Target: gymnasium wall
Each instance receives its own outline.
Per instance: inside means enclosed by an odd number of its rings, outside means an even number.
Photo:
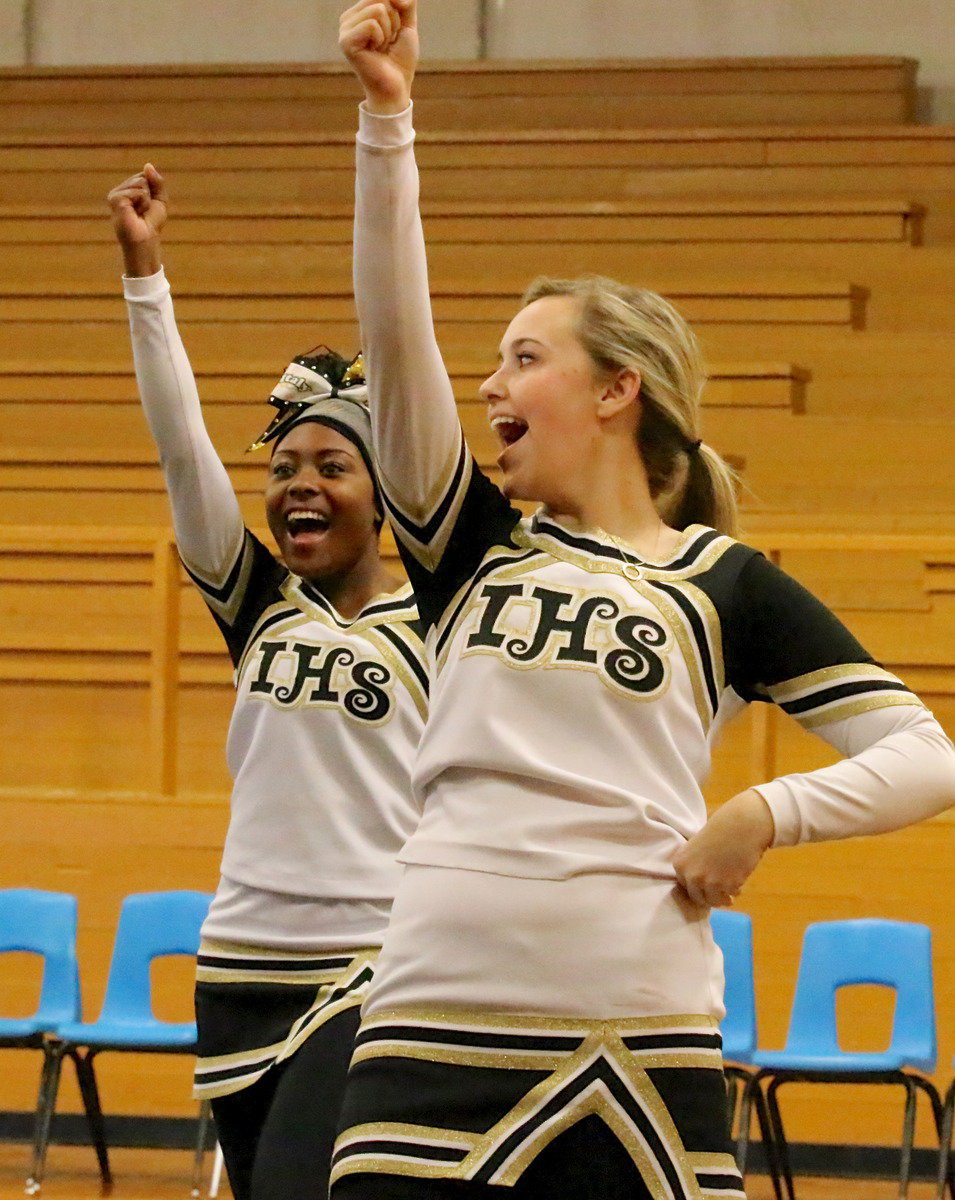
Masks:
[[[356,343],[349,256],[354,88],[342,68],[276,64],[254,68],[8,72],[0,78],[0,738],[1,881],[77,892],[87,1013],[98,1010],[119,899],[129,891],[180,886],[214,888],[229,788],[221,752],[231,701],[228,664],[211,621],[175,566],[161,479],[136,400],[115,249],[102,202],[108,187],[150,157],[167,171],[173,198],[166,257],[182,332],[194,362],[212,436],[232,475],[249,524],[260,529],[262,462],[241,451],[263,424],[262,399],[288,358],[322,339],[347,350]],[[470,64],[463,71],[425,66],[418,85],[419,145],[437,322],[465,425],[479,459],[490,468],[495,454],[475,395],[502,326],[529,274],[597,269],[625,275],[669,294],[694,322],[710,365],[703,432],[740,469],[745,535],[824,598],[880,660],[907,680],[955,735],[955,481],[951,469],[955,375],[955,128],[918,125],[917,76],[910,60],[881,57],[834,61],[606,63],[602,66]],[[955,1049],[955,937],[950,886],[955,820],[949,815],[885,838],[771,853],[741,902],[755,919],[762,1044],[782,1044],[802,929],[810,919],[874,914],[928,922],[935,929],[942,1083]],[[715,804],[756,779],[829,762],[827,747],[761,706],[732,729],[719,752],[709,797]],[[185,1061],[104,1059],[99,1072],[107,1112],[189,1114]],[[846,1112],[836,1135],[847,1143],[892,1144],[900,1124],[895,1098],[874,1093],[872,1104]],[[16,1053],[0,1058],[0,1109],[30,1109],[35,1098],[35,1061]],[[832,1141],[834,1129],[818,1101],[794,1091],[787,1107],[796,1140]],[[845,1006],[851,1044],[880,1039],[886,998],[868,991]],[[28,1008],[38,982],[33,962],[0,976],[0,1009]],[[187,1011],[188,965],[180,964],[162,978],[163,1012]]]
[[[805,56],[889,53],[917,58],[922,65],[920,106],[924,119],[955,122],[955,52],[949,0],[909,0],[905,5],[887,5],[868,0],[669,0],[566,0],[544,20],[537,0],[424,0],[424,51],[429,58],[539,58]],[[0,65],[83,65],[101,63],[271,62],[334,59],[339,0],[203,0],[201,11],[192,0],[168,0],[159,6],[113,0],[0,0]]]

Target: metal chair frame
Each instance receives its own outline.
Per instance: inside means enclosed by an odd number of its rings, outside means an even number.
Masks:
[[[41,1084],[38,1107],[33,1169],[28,1190],[32,1195],[40,1191],[64,1056],[73,1059],[101,1169],[104,1196],[112,1187],[103,1114],[94,1067],[95,1055],[107,1051],[142,1053],[196,1054],[195,1022],[177,1024],[161,1021],[152,1014],[150,967],[153,959],[168,955],[197,954],[200,928],[212,897],[198,892],[176,891],[128,895],[122,903],[104,1001],[99,1018],[93,1022],[64,1022],[59,1024]],[[210,1112],[208,1103],[200,1106],[191,1195],[198,1197]]]
[[[926,926],[871,918],[855,920],[814,923],[805,933],[786,1047],[781,1051],[758,1051],[753,1060],[758,1068],[750,1084],[754,1097],[766,1084],[766,1106],[788,1200],[796,1200],[791,1162],[777,1095],[780,1086],[789,1082],[895,1085],[905,1089],[905,1101],[899,1170],[899,1199],[905,1200],[909,1185],[918,1094],[927,1095],[940,1141],[943,1136],[943,1105],[936,1087],[922,1072],[934,1068],[936,1044],[931,969],[931,934]],[[867,1053],[840,1050],[836,1036],[835,995],[840,987],[868,983],[895,988],[897,999],[891,1046],[887,1052]],[[887,961],[892,952],[898,961]]]
[[[39,955],[43,960],[43,975],[37,1011],[28,1018],[0,1018],[0,1048],[38,1049],[43,1055],[34,1125],[31,1170],[26,1182],[26,1194],[33,1194],[40,1189],[36,1179],[39,1146],[44,1124],[41,1116],[51,1080],[60,1076],[63,1048],[56,1035],[63,1022],[79,1020],[81,1009],[79,970],[76,952],[78,901],[72,894],[28,888],[12,888],[0,891],[0,953],[25,952]],[[86,1118],[98,1160],[104,1191],[111,1183],[106,1145],[100,1134],[101,1125],[88,1089],[85,1069],[73,1055]]]
[[[955,1079],[953,1079],[945,1096],[939,1142],[939,1159],[937,1181],[937,1200],[943,1200],[946,1183],[948,1184],[951,1198],[955,1200],[955,1164],[952,1160],[953,1119],[955,1121]]]

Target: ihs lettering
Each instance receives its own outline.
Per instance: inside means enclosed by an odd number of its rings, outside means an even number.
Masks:
[[[594,668],[606,682],[629,693],[645,696],[656,692],[667,683],[668,669],[664,655],[670,646],[666,628],[649,617],[624,612],[616,599],[607,596],[581,595],[534,585],[528,596],[526,584],[484,584],[476,600],[483,608],[478,628],[468,636],[465,653],[493,653],[512,665],[577,664]],[[517,605],[530,614],[527,633],[516,633],[513,624],[513,611]]]
[[[268,697],[271,703],[290,708],[305,705],[341,706],[350,716],[370,723],[382,721],[391,711],[392,699],[389,690],[394,678],[391,672],[383,663],[357,659],[352,649],[342,646],[328,647],[296,642],[264,641],[258,646],[259,666],[249,688],[250,694]],[[281,655],[283,668],[285,656],[292,656],[292,670],[279,670],[276,662]]]

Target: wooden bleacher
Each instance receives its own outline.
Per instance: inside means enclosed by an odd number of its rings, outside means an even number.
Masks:
[[[665,244],[790,242],[921,244],[925,208],[901,199],[763,200],[672,199],[661,200],[427,201],[422,205],[429,245],[487,242],[596,242]],[[218,244],[224,241],[340,245],[351,238],[352,207],[338,203],[252,203],[216,207],[176,203],[173,244]],[[53,232],[59,243],[113,243],[110,231],[103,225],[101,205],[23,204],[0,208],[4,241],[15,244],[47,244]]]
[[[214,886],[229,789],[222,750],[231,702],[229,665],[210,619],[174,564],[163,485],[137,404],[105,192],[150,157],[168,174],[174,204],[166,254],[182,333],[193,357],[211,433],[233,476],[248,523],[260,529],[263,458],[241,452],[263,423],[263,400],[288,358],[322,340],[349,351],[357,334],[349,293],[354,86],[342,67],[280,66],[0,72],[0,693],[2,846],[15,880],[79,893],[88,1008],[97,1006],[119,896],[144,887]],[[704,413],[706,437],[741,467],[746,534],[833,606],[877,657],[911,683],[955,733],[955,474],[952,470],[955,379],[955,129],[914,125],[915,65],[907,59],[872,58],[437,65],[419,75],[418,142],[438,326],[467,432],[485,465],[496,456],[476,394],[502,330],[530,274],[604,270],[667,292],[696,324],[710,365]],[[797,849],[771,858],[745,892],[756,922],[764,1044],[781,1044],[801,931],[807,920],[877,911],[935,925],[943,1063],[955,1052],[955,941],[949,897],[955,822],[949,817],[874,841]],[[810,769],[832,757],[824,746],[760,706],[727,735],[710,788],[714,802],[771,773]],[[157,1114],[188,1114],[184,1064],[103,1061],[101,1081],[111,1112],[134,1087]],[[895,1109],[874,1103],[870,1114],[846,1116],[845,1139],[886,1144],[895,1136]],[[832,1138],[811,1107],[793,1096],[792,1135],[811,1141]],[[3,1107],[31,1108],[34,1089],[2,1061]],[[0,1000],[24,1001],[37,981],[27,970],[0,981]]]
[[[822,127],[707,127],[669,130],[569,128],[540,131],[421,131],[417,139],[418,159],[424,171],[423,193],[427,202],[559,201],[697,199],[852,199],[951,195],[955,127],[837,125]],[[151,123],[137,133],[121,134],[0,134],[0,207],[36,204],[38,195],[99,204],[111,186],[150,157],[174,179],[178,203],[208,207],[262,204],[262,197],[285,197],[291,205],[314,204],[317,198],[345,203],[353,192],[352,139],[348,133],[327,132],[323,124],[312,130],[241,134],[197,130],[176,134]]]
[[[535,61],[423,63],[417,72],[415,89],[421,124],[431,129],[480,129],[489,131],[577,126],[639,128],[911,122],[916,109],[916,61],[897,57],[829,58],[672,60]],[[3,70],[4,127],[22,133],[52,131],[64,139],[74,132],[140,132],[146,119],[153,129],[264,132],[317,128],[351,133],[359,90],[347,67],[338,63],[234,65],[138,68],[132,73],[98,68]]]

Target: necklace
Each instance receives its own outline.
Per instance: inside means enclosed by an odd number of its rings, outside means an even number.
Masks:
[[[640,559],[632,548],[615,535],[605,530],[600,530],[610,541],[620,554],[622,561],[621,567],[623,576],[633,582],[642,581],[645,577],[645,569],[648,564],[657,563],[661,538],[667,527],[661,520],[657,530],[653,546],[648,557]]]
[[[632,582],[640,582],[644,578],[640,560],[612,533],[605,534],[621,556],[622,562],[621,566],[623,576]]]

